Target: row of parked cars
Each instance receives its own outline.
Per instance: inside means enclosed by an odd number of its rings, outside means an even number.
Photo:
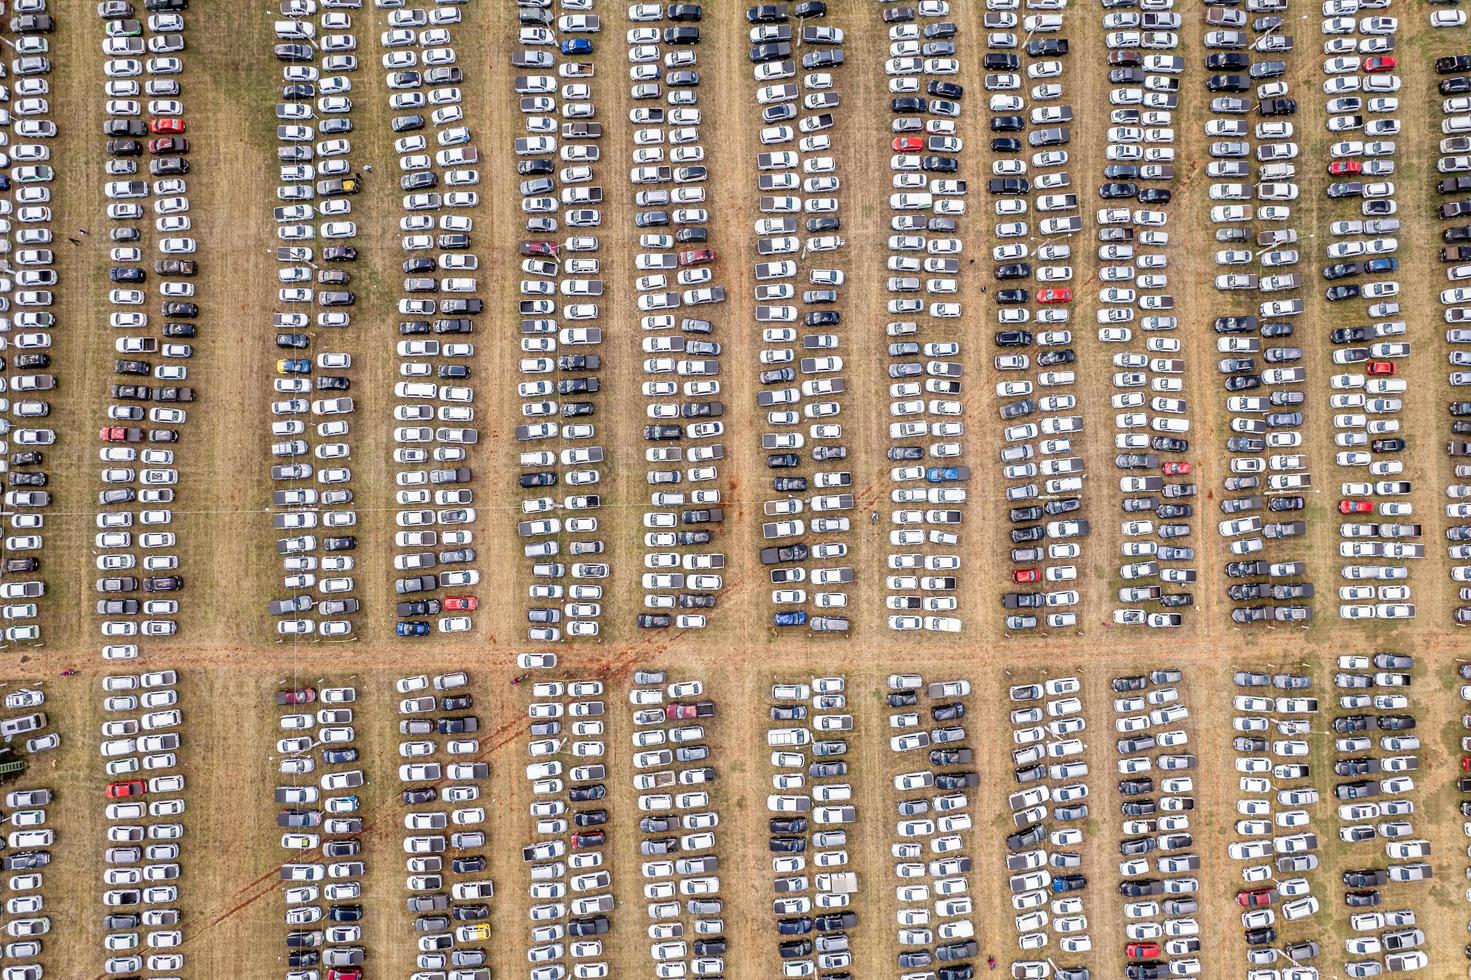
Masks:
[[[1462,774],[1457,777],[1455,789],[1459,797],[1458,806],[1459,817],[1467,818],[1462,825],[1464,834],[1471,839],[1471,760],[1471,727],[1471,711],[1460,715],[1458,746],[1461,752],[1461,763]],[[1471,686],[1464,682],[1471,681],[1471,662],[1457,662],[1457,678],[1462,682],[1459,689],[1461,702],[1471,702]],[[1471,884],[1467,884],[1464,897],[1471,904]],[[1465,948],[1467,959],[1471,961],[1471,944]],[[1467,880],[1471,883],[1471,871],[1467,871]],[[1471,932],[1470,924],[1467,932]]]
[[[708,795],[717,776],[706,726],[716,714],[716,704],[708,698],[701,681],[668,681],[663,670],[636,669],[630,697],[633,720],[634,787],[639,793],[639,849],[653,972],[658,978],[723,977],[728,949],[720,887],[720,855],[715,831],[719,818]]]
[[[1140,674],[1117,676],[1110,681],[1115,700],[1119,785],[1121,798],[1138,798],[1175,777],[1169,774],[1189,771],[1198,765],[1198,757],[1191,749],[1191,724],[1182,690],[1183,672],[1169,668],[1156,668]],[[1188,896],[1171,900],[1168,907],[1155,896],[1125,902],[1125,971],[1134,966],[1140,976],[1187,976],[1200,974],[1198,899]],[[1119,873],[1122,880],[1144,875],[1179,876],[1199,870],[1200,860],[1187,811],[1166,815],[1150,814],[1124,821],[1119,842]],[[1138,743],[1124,741],[1138,737]]]
[[[54,25],[45,0],[23,0],[12,8],[13,57],[8,61],[9,79],[0,85],[0,242],[8,263],[0,279],[0,322],[14,350],[0,359],[0,389],[4,394],[5,417],[0,420],[0,469],[5,514],[3,571],[6,581],[0,587],[0,636],[7,642],[40,641],[39,600],[46,587],[40,576],[45,545],[45,510],[52,503],[45,455],[57,436],[45,423],[50,411],[50,394],[58,385],[49,354],[55,317],[50,307],[59,278],[56,267],[54,216],[49,206],[53,171],[50,141],[57,133],[50,102],[50,33]]]
[[[1112,352],[1115,465],[1122,499],[1120,579],[1113,620],[1117,624],[1172,628],[1183,625],[1184,611],[1193,605],[1195,485],[1191,479],[1191,412],[1185,385],[1185,351],[1170,285],[1171,215],[1177,162],[1174,125],[1184,61],[1178,54],[1183,15],[1170,0],[1104,3],[1103,24],[1108,52],[1109,126],[1097,213],[1099,269],[1097,335]]]
[[[1416,784],[1423,746],[1416,729],[1415,703],[1411,696],[1415,658],[1390,651],[1366,655],[1339,655],[1334,680],[1340,714],[1334,717],[1335,746],[1333,791],[1339,822],[1339,839],[1350,846],[1346,869],[1341,873],[1344,903],[1349,907],[1352,935],[1345,939],[1344,977],[1363,978],[1423,969],[1430,965],[1425,936],[1412,903],[1425,901],[1433,875],[1430,841],[1416,834],[1415,818],[1426,819]]]
[[[805,627],[815,633],[845,633],[853,570],[846,562],[854,501],[842,413],[846,399],[842,290],[845,281],[841,175],[832,137],[843,108],[837,83],[846,60],[844,29],[828,22],[826,3],[759,4],[746,9],[746,20],[760,129],[754,176],[759,216],[755,223],[755,328],[759,330],[757,407],[763,414],[760,438],[770,482],[760,493],[763,520],[760,558],[769,578],[774,627]]]
[[[13,849],[0,862],[5,871],[21,870],[6,877],[9,893],[0,918],[4,959],[0,971],[3,980],[41,980],[46,975],[42,961],[45,942],[53,923],[47,909],[43,870],[51,858],[48,848],[56,844],[55,832],[47,826],[53,793],[49,788],[33,786],[34,779],[11,773],[7,781],[21,780],[27,788],[10,789],[5,795],[7,833],[4,843]],[[50,721],[45,712],[33,710],[44,705],[46,698],[43,689],[20,687],[6,693],[3,704],[7,712],[21,710],[27,713],[0,719],[0,729],[10,740],[29,732],[24,744],[26,757],[18,757],[19,741],[12,741],[0,757],[7,764],[19,761],[28,768],[34,754],[60,747],[60,734],[49,730]]]
[[[994,154],[986,184],[996,219],[991,278],[996,320],[992,365],[998,377],[994,390],[1004,428],[999,454],[1008,507],[1011,578],[1001,599],[1008,631],[1075,626],[1076,584],[1088,523],[1081,520],[1086,472],[1074,443],[1083,439],[1084,418],[1074,393],[1077,356],[1071,328],[1073,270],[1071,237],[1082,230],[1078,197],[1068,168],[1072,105],[1063,102],[1069,40],[1063,37],[1061,4],[989,0],[983,22],[989,33],[982,65]],[[1024,44],[1018,38],[1018,27],[1028,36]]]
[[[826,980],[852,980],[851,932],[860,924],[854,896],[860,894],[860,878],[850,864],[848,826],[858,819],[847,754],[855,720],[847,710],[846,680],[841,676],[824,676],[802,681],[777,681],[771,688],[766,736],[773,773],[766,804],[773,887],[772,911],[778,937],[777,952],[783,978],[822,977]]]
[[[441,674],[405,676],[395,681],[395,692],[400,698],[399,745],[401,800],[407,807],[402,818],[408,910],[412,915],[418,950],[416,961],[420,977],[442,977],[446,980],[489,980],[490,905],[495,890],[489,874],[486,783],[490,770],[482,760],[481,719],[476,713],[470,676],[461,670]]]
[[[526,775],[531,784],[532,839],[520,851],[531,872],[530,941],[527,951],[530,980],[581,980],[611,976],[602,938],[612,929],[615,904],[606,844],[611,811],[608,801],[606,750],[607,707],[602,680],[539,681],[531,684],[530,721]],[[650,748],[644,762],[659,766],[662,749]],[[639,695],[654,705],[663,692],[656,689],[652,695]],[[685,792],[676,790],[675,806],[688,798]],[[634,769],[647,768],[636,751]],[[523,665],[537,666],[547,661],[523,660]]]
[[[724,516],[719,467],[725,456],[720,343],[714,336],[725,287],[715,284],[717,258],[710,246],[706,200],[707,156],[701,133],[699,46],[703,7],[697,3],[630,4],[626,34],[634,144],[628,162],[635,207],[632,232],[637,238],[634,290],[638,297],[645,443],[644,458],[648,502],[643,511],[643,603],[635,622],[643,629],[703,629],[723,583],[725,556],[716,543]]]
[[[1456,54],[1437,58],[1434,64],[1442,116],[1436,168],[1436,213],[1442,224],[1438,256],[1447,278],[1439,293],[1450,369],[1448,376],[1452,388],[1471,386],[1471,325],[1471,289],[1456,285],[1471,277],[1471,115],[1471,54]],[[1453,400],[1449,406],[1450,438],[1446,446],[1453,477],[1446,487],[1445,513],[1451,524],[1446,530],[1448,555],[1452,559],[1451,578],[1456,584],[1458,604],[1454,616],[1458,625],[1471,623],[1471,509],[1471,400]],[[1432,16],[1452,12],[1464,15],[1464,11],[1436,10]]]
[[[186,175],[190,170],[181,82],[185,0],[146,0],[142,18],[127,1],[98,7],[105,100],[103,193],[107,221],[106,245],[85,235],[87,247],[108,248],[107,321],[115,354],[98,454],[102,462],[94,536],[96,604],[106,659],[136,657],[138,636],[167,637],[177,632],[178,592],[183,589],[172,510],[179,475],[175,449],[197,392],[188,382],[199,308],[193,277],[197,271]]]
[[[598,513],[606,458],[596,424],[603,338],[599,299],[604,291],[600,232],[604,191],[597,178],[603,132],[594,97],[594,54],[602,24],[590,0],[561,3],[562,15],[555,18],[551,0],[518,2],[520,48],[513,52],[514,86],[525,134],[513,143],[527,240],[520,241],[519,325],[521,422],[514,431],[519,447],[520,520],[516,528],[532,573],[527,611],[529,639],[537,643],[598,636],[600,629],[604,584],[611,572]]]
[[[101,973],[108,976],[182,973],[185,965],[183,915],[179,902],[186,803],[186,780],[181,762],[183,717],[177,672],[167,669],[140,674],[105,675],[102,680],[103,721],[99,749],[107,782],[104,789],[106,837],[100,892],[103,933]],[[7,868],[39,868],[49,863],[50,853],[42,849],[11,865],[21,853],[7,855]],[[33,843],[43,847],[52,842],[49,829]],[[0,733],[6,732],[6,722],[0,722]]]
[[[1312,484],[1306,454],[1302,453],[1306,376],[1302,348],[1292,340],[1304,305],[1303,247],[1290,207],[1297,198],[1298,102],[1290,92],[1294,43],[1286,0],[1250,0],[1207,5],[1204,40],[1211,117],[1205,124],[1211,158],[1207,166],[1210,222],[1215,234],[1215,347],[1225,388],[1227,465],[1219,504],[1218,531],[1228,542],[1231,557],[1225,567],[1232,620],[1236,624],[1302,622],[1311,617],[1313,585],[1302,581],[1306,568],[1298,559],[1306,526],[1299,518]]]
[[[352,200],[365,183],[352,160],[353,90],[358,32],[352,20],[361,0],[282,0],[274,29],[274,57],[282,63],[280,96],[274,107],[278,183],[275,196],[277,306],[270,318],[276,356],[270,385],[271,429],[272,522],[282,569],[283,593],[267,602],[278,637],[351,637],[360,607],[355,578],[357,520],[351,466],[352,353],[344,351],[356,298],[351,274],[359,252]]]
[[[1397,72],[1398,19],[1389,14],[1389,0],[1328,0],[1321,9],[1323,91],[1327,97],[1327,128],[1333,139],[1327,191],[1331,240],[1325,247],[1324,294],[1330,305],[1329,327],[1336,373],[1330,379],[1335,435],[1335,464],[1341,468],[1339,543],[1340,572],[1348,581],[1340,587],[1338,615],[1343,619],[1407,619],[1416,615],[1408,582],[1410,562],[1424,556],[1420,523],[1386,518],[1412,518],[1411,483],[1404,478],[1406,442],[1401,429],[1402,397],[1409,383],[1404,373],[1411,347],[1400,304],[1396,185],[1401,79]]]
[[[1006,839],[1006,871],[1018,951],[1010,966],[1012,977],[1024,980],[1053,977],[1059,980],[1089,980],[1093,947],[1084,899],[1089,879],[1081,866],[1086,824],[1090,815],[1087,752],[1081,680],[1073,675],[1009,687],[1012,777],[1017,788],[1008,797],[1012,828]]]
[[[284,903],[286,980],[361,980],[366,953],[362,939],[362,881],[366,868],[363,859],[361,801],[356,792],[367,780],[355,742],[354,711],[358,691],[353,686],[305,686],[275,691],[280,736],[275,746],[279,782],[272,792],[283,855],[280,873]]]
[[[1233,761],[1237,784],[1236,818],[1226,855],[1239,864],[1241,881],[1235,895],[1246,945],[1247,975],[1265,980],[1316,980],[1324,967],[1316,962],[1323,950],[1318,940],[1323,926],[1320,914],[1329,914],[1313,892],[1320,864],[1319,839],[1312,823],[1322,799],[1306,756],[1318,703],[1312,695],[1312,677],[1303,674],[1245,669],[1234,672]]]
[[[964,678],[926,683],[918,674],[890,675],[886,697],[889,728],[896,733],[925,735],[918,747],[893,748],[895,763],[902,768],[892,779],[897,819],[891,851],[897,895],[902,904],[897,914],[900,973],[925,970],[940,980],[972,980],[979,948],[971,886],[974,869],[970,833],[976,829],[972,806],[979,797],[980,778],[964,721],[971,706],[971,683]]]
[[[480,161],[473,128],[468,124],[465,99],[476,79],[465,77],[452,34],[462,20],[460,0],[441,0],[419,7],[394,0],[377,6],[387,9],[386,29],[378,35],[379,60],[388,94],[393,145],[397,157],[403,278],[398,289],[398,378],[393,387],[395,512],[394,553],[397,635],[409,637],[470,631],[479,599],[466,591],[480,584],[474,527],[478,522],[472,453],[479,440],[472,366],[476,317],[483,311],[473,212],[480,205]]]
[[[959,612],[960,532],[971,474],[964,443],[960,317],[964,306],[961,291],[964,244],[960,226],[967,209],[968,182],[959,177],[964,141],[959,134],[965,94],[957,41],[961,29],[947,0],[928,0],[917,5],[885,5],[889,57],[884,62],[891,119],[887,254],[885,261],[888,422],[889,499],[886,591],[887,624],[891,630],[957,633],[964,627]]]

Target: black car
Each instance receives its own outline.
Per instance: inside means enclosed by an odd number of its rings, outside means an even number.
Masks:
[[[1351,888],[1365,888],[1382,886],[1388,882],[1388,875],[1385,869],[1370,868],[1372,869],[1356,869],[1343,872],[1342,877],[1343,884]]]
[[[776,43],[760,44],[751,47],[749,51],[749,58],[752,63],[762,63],[782,60],[790,58],[792,54],[792,46],[790,42],[784,41]],[[676,28],[666,29],[666,35]]]
[[[1214,75],[1207,80],[1207,90],[1214,92],[1244,92],[1249,90],[1251,86],[1249,76],[1238,74]]]
[[[1121,897],[1132,898],[1155,896],[1163,894],[1163,883],[1156,879],[1128,879],[1120,883],[1118,889]]]
[[[415,617],[433,615],[439,613],[441,606],[439,600],[435,599],[430,600],[404,601],[396,603],[396,615],[400,617]]]
[[[1214,72],[1232,72],[1248,70],[1251,63],[1249,58],[1246,54],[1239,52],[1216,52],[1209,55],[1205,60],[1205,69]]]
[[[1041,824],[1032,824],[1010,835],[1006,839],[1007,849],[1013,852],[1031,849],[1047,838],[1047,828]],[[1121,885],[1121,894],[1129,894],[1123,891]]]
[[[816,929],[821,932],[831,932],[856,928],[858,924],[858,917],[856,913],[850,912],[835,912],[818,915],[815,919],[814,924]]]
[[[586,936],[606,934],[610,928],[610,920],[605,916],[595,916],[590,918],[578,919],[572,919],[568,924],[568,934],[574,936]]]
[[[1446,75],[1471,70],[1471,54],[1456,54],[1458,55],[1445,56],[1435,59],[1434,68],[1437,74]]]
[[[148,131],[147,125],[142,120],[113,118],[104,121],[103,134],[109,137],[141,137],[147,135]]]
[[[941,789],[950,790],[976,787],[979,783],[979,773],[972,772],[946,773],[936,774],[936,786]]]

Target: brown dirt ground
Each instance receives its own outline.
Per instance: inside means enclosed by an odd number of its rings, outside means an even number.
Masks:
[[[1092,487],[1084,635],[1003,642],[994,602],[1006,548],[1002,525],[978,519],[996,501],[977,479],[965,542],[967,609],[995,609],[958,641],[888,634],[881,622],[884,532],[859,521],[853,535],[855,633],[844,641],[775,633],[764,626],[767,600],[754,555],[760,517],[749,488],[766,475],[753,439],[755,350],[748,249],[756,120],[739,3],[711,0],[701,54],[716,242],[732,301],[722,313],[731,453],[726,463],[728,590],[704,633],[640,635],[631,628],[636,590],[611,591],[601,641],[563,654],[578,676],[604,676],[610,691],[609,760],[615,783],[628,779],[627,712],[618,709],[631,667],[649,663],[704,680],[723,710],[716,724],[722,852],[739,857],[722,868],[734,949],[728,975],[745,980],[776,968],[760,810],[768,773],[759,706],[772,679],[844,671],[858,723],[854,760],[862,815],[852,848],[874,929],[859,930],[860,973],[892,972],[893,924],[873,912],[890,883],[881,692],[889,670],[970,676],[987,772],[1004,772],[1008,743],[1004,707],[982,708],[1017,680],[1074,672],[1085,678],[1090,732],[1112,728],[1108,677],[1163,662],[1184,665],[1203,765],[1198,775],[1207,974],[1239,972],[1243,959],[1230,905],[1236,871],[1224,857],[1235,795],[1228,734],[1232,666],[1308,660],[1326,700],[1333,654],[1390,647],[1420,654],[1426,758],[1424,830],[1437,841],[1437,883],[1410,898],[1426,915],[1437,974],[1451,976],[1461,940],[1458,817],[1451,806],[1458,708],[1449,664],[1465,646],[1447,625],[1453,597],[1439,553],[1415,572],[1421,619],[1409,627],[1341,628],[1330,614],[1336,567],[1325,322],[1316,309],[1303,336],[1311,358],[1308,446],[1323,505],[1311,513],[1307,555],[1322,593],[1311,630],[1242,632],[1226,624],[1219,543],[1200,516],[1198,609],[1180,635],[1118,635],[1105,625],[1116,551],[1107,356],[1091,336],[1090,300],[1075,305],[1080,370]],[[389,403],[395,318],[388,312],[399,259],[384,102],[375,62],[382,12],[361,13],[355,147],[384,179],[357,200],[358,221],[385,227],[363,241],[364,304],[340,348],[355,354],[361,594],[368,608],[357,643],[342,649],[274,644],[262,609],[277,572],[270,546],[265,423],[273,288],[271,103],[279,71],[268,55],[271,13],[264,4],[192,11],[184,86],[195,149],[192,185],[205,315],[190,380],[204,391],[185,434],[180,533],[189,585],[180,639],[153,647],[147,662],[181,669],[190,785],[184,899],[191,975],[279,976],[283,909],[273,874],[280,855],[268,792],[274,782],[271,692],[279,683],[358,683],[360,740],[373,780],[367,792],[369,941],[374,961],[408,973],[410,920],[402,905],[392,678],[410,670],[471,669],[488,723],[492,802],[524,816],[524,694],[509,685],[521,633],[519,603],[485,603],[473,635],[410,647],[383,639],[391,620]],[[13,653],[6,676],[50,681],[50,710],[66,742],[49,781],[63,796],[54,818],[66,844],[47,879],[58,932],[46,955],[56,976],[91,977],[100,965],[100,916],[95,893],[102,865],[99,675],[91,600],[91,516],[97,478],[91,439],[109,382],[110,338],[88,336],[100,323],[100,73],[97,23],[81,7],[59,18],[53,86],[65,133],[57,142],[59,228],[89,227],[87,248],[63,252],[56,419],[65,436],[51,468],[58,504],[48,520],[46,647]],[[886,492],[882,328],[882,283],[887,187],[860,177],[887,171],[887,124],[879,63],[886,41],[873,4],[832,4],[850,39],[837,144],[845,186],[850,429],[857,482],[880,501]],[[498,590],[525,586],[513,528],[515,499],[497,497],[513,463],[515,308],[509,285],[486,273],[491,301],[478,355],[483,435],[478,457],[482,570]],[[622,170],[629,145],[621,8],[606,2],[596,84],[604,118],[606,308],[628,321],[634,243]],[[638,337],[610,321],[603,405],[613,476],[603,487],[616,581],[632,582],[640,560],[641,420],[611,417],[615,393],[637,385]],[[1185,327],[1198,443],[1213,446],[1223,417],[1206,320],[1219,306],[1206,292],[1209,255],[1185,230],[1205,206],[1201,182],[1174,207],[1172,281]],[[518,124],[510,98],[510,5],[478,4],[455,31],[468,72],[467,107],[483,152],[500,162]],[[1087,838],[1095,976],[1118,977],[1122,925],[1113,884],[1117,819],[1107,746],[1093,746],[1097,819]],[[1074,51],[1064,83],[1075,108],[1073,178],[1084,194],[1102,175],[1101,14],[1079,7],[1067,15]],[[633,814],[629,797],[612,801],[620,915],[609,947],[621,971],[646,971]],[[983,948],[1009,958],[1000,828],[1007,785],[998,779],[979,799],[997,832],[973,834]],[[516,855],[521,833],[492,828],[497,928],[518,938],[493,944],[497,973],[522,970],[526,873]],[[978,473],[989,473],[999,429],[990,400],[990,309],[970,292],[972,315],[961,328],[972,379],[970,433]],[[1455,42],[1444,32],[1430,39],[1420,11],[1404,18],[1405,90],[1408,147],[1437,131],[1427,63]],[[509,168],[487,164],[479,217],[486,270],[510,268],[517,216]],[[1402,158],[1406,264],[1434,261],[1428,163]],[[961,38],[968,97],[964,175],[976,188],[989,169],[979,79],[979,28],[970,20]],[[1199,10],[1184,4],[1186,71],[1177,130],[1185,159],[1199,146]],[[1436,446],[1445,389],[1413,388],[1404,421],[1417,445]],[[1437,542],[1441,464],[1411,453],[1419,508]],[[1439,332],[1431,277],[1405,276],[1413,338]],[[1300,28],[1302,123],[1311,129],[1320,110],[1309,21]],[[1344,926],[1331,889],[1349,856],[1331,851],[1320,879],[1324,929]],[[969,254],[989,260],[987,201],[975,195],[965,229]],[[1324,225],[1320,180],[1305,162],[1303,214]],[[1202,507],[1222,475],[1218,456],[1201,452]],[[1407,366],[1445,377],[1423,342]],[[1076,289],[1097,266],[1078,246]],[[1333,834],[1332,810],[1319,806],[1319,834]],[[53,679],[63,666],[80,668],[80,678]]]

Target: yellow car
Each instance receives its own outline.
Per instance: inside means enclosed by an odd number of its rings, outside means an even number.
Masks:
[[[456,942],[469,943],[482,941],[490,939],[491,929],[489,924],[484,922],[462,925],[456,928],[455,933]]]

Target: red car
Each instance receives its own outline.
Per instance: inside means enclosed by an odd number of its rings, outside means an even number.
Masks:
[[[344,967],[342,968],[333,968],[329,970],[326,976],[328,980],[363,980],[363,974],[360,968],[354,967]]]
[[[1394,71],[1398,65],[1394,56],[1384,55],[1368,57],[1363,61],[1363,70],[1368,73],[1385,73]]]
[[[278,705],[293,705],[314,703],[317,699],[317,693],[314,688],[309,687],[304,689],[280,691],[276,695],[276,701]]]
[[[1276,898],[1276,893],[1274,889],[1268,888],[1238,892],[1236,899],[1239,906],[1250,908],[1268,907]]]
[[[1471,756],[1463,756],[1461,763],[1462,772],[1471,772]]]
[[[1041,581],[1041,573],[1038,568],[1017,569],[1012,572],[1013,582],[1019,584],[1033,583]]]
[[[1191,463],[1183,461],[1171,461],[1165,462],[1162,466],[1162,473],[1166,475],[1188,475],[1192,473],[1193,467]]]
[[[446,596],[441,607],[445,610],[466,611],[473,611],[478,608],[478,599],[470,594],[461,596]]]
[[[1049,287],[1038,291],[1036,295],[1037,302],[1046,304],[1053,303],[1067,303],[1072,301],[1072,290],[1068,287]]]
[[[1157,959],[1161,954],[1161,948],[1158,943],[1150,942],[1139,942],[1126,944],[1126,958],[1139,960],[1150,959]]]
[[[1373,509],[1372,502],[1365,500],[1356,500],[1346,499],[1340,501],[1338,508],[1341,514],[1349,515],[1350,514],[1371,513]]]
[[[186,128],[184,120],[178,117],[166,117],[153,120],[150,124],[150,131],[155,134],[181,134],[185,132]]]
[[[697,717],[697,712],[695,706],[691,704],[672,703],[666,706],[666,719],[670,720],[687,719],[692,719]]]
[[[141,429],[118,426],[103,427],[99,432],[99,438],[106,442],[142,442],[143,435]]]
[[[1397,365],[1391,361],[1370,361],[1367,366],[1367,373],[1372,376],[1393,376],[1397,374]]]
[[[187,138],[181,137],[161,137],[153,139],[148,142],[148,151],[153,154],[187,154],[190,150],[190,144]]]
[[[111,782],[106,789],[106,797],[113,799],[122,799],[144,794],[146,790],[146,784],[141,780]]]
[[[697,248],[683,251],[678,254],[678,262],[680,266],[690,266],[712,262],[715,256],[713,250],[709,248]]]
[[[896,151],[918,151],[924,149],[924,142],[921,137],[913,136],[896,136],[892,142],[892,148]]]
[[[1351,175],[1357,175],[1362,173],[1363,167],[1361,162],[1357,160],[1336,160],[1329,164],[1328,171],[1330,175],[1338,176]]]

